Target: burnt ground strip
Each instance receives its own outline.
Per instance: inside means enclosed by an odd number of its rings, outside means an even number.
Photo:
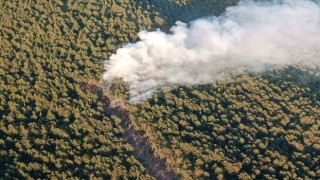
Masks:
[[[178,179],[178,177],[173,171],[169,170],[166,166],[166,161],[165,159],[161,159],[155,156],[153,153],[150,142],[148,140],[144,135],[144,134],[136,131],[133,127],[130,122],[130,119],[124,118],[123,119],[123,123],[128,123],[125,126],[124,137],[128,143],[134,147],[133,155],[143,164],[144,164],[148,172],[152,175],[157,179],[163,180]]]
[[[127,143],[133,147],[133,156],[142,163],[145,167],[148,173],[157,179],[161,180],[165,180],[180,179],[180,176],[166,166],[166,159],[161,159],[154,155],[150,142],[143,132],[138,131],[134,129],[132,120],[128,116],[128,112],[125,108],[124,104],[120,101],[115,100],[111,99],[108,95],[104,94],[102,89],[96,85],[91,84],[83,83],[82,88],[89,91],[94,94],[98,95],[100,101],[103,103],[105,112],[110,116],[114,115],[121,119],[120,125],[122,126],[124,130],[123,137]]]

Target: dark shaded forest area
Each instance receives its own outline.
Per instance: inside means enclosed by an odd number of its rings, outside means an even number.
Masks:
[[[129,179],[149,179],[177,177],[184,179],[245,179],[304,178],[315,179],[320,178],[320,112],[319,71],[301,66],[288,67],[284,69],[257,75],[252,73],[217,83],[203,85],[171,87],[170,90],[163,89],[150,100],[135,106],[128,104],[123,100],[127,98],[126,86],[119,81],[114,83],[110,90],[106,90],[99,80],[104,70],[103,61],[125,43],[137,41],[137,33],[143,30],[152,30],[159,28],[165,31],[169,29],[176,20],[189,21],[196,18],[223,13],[224,8],[237,2],[232,0],[143,0],[139,1],[121,0],[116,1],[112,0],[97,1],[93,0],[54,0],[50,1],[36,0],[0,0],[0,172],[0,178],[9,179],[55,178],[60,179],[76,178]],[[109,97],[120,103],[106,111],[106,103],[99,93],[84,88],[84,82],[96,86]],[[150,164],[156,162],[171,176],[156,175]],[[145,156],[137,155],[141,143],[147,144],[148,152]],[[137,134],[138,140],[132,140],[133,134]],[[148,156],[155,160],[147,160]]]

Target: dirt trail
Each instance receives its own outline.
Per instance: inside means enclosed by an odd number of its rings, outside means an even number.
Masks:
[[[161,159],[153,154],[153,150],[149,141],[142,132],[139,132],[133,128],[133,123],[129,117],[128,119],[128,112],[125,108],[124,102],[113,100],[108,96],[104,94],[102,89],[95,85],[83,83],[82,88],[87,90],[93,93],[98,95],[100,100],[104,105],[104,109],[107,114],[111,116],[112,115],[116,116],[122,120],[120,124],[124,129],[123,137],[129,145],[130,144],[134,149],[133,152],[134,157],[138,160],[145,166],[148,173],[153,176],[157,179],[161,180],[165,180],[180,179],[180,177],[174,172],[166,167],[166,159]]]

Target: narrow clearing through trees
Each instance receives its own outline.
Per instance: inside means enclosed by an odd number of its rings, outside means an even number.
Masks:
[[[148,173],[157,179],[164,180],[179,179],[178,175],[168,168],[166,166],[166,159],[161,159],[153,154],[153,151],[150,143],[148,139],[143,132],[138,131],[134,129],[132,120],[128,116],[129,112],[126,108],[124,104],[121,100],[116,100],[112,99],[107,95],[103,91],[99,86],[87,83],[83,83],[81,87],[85,90],[87,90],[94,94],[98,96],[100,101],[102,102],[104,107],[104,111],[110,116],[115,116],[122,120],[120,124],[124,130],[123,137],[127,143],[133,147],[133,156],[142,163],[145,167]]]

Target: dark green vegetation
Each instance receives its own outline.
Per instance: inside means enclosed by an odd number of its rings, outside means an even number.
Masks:
[[[137,32],[147,29],[151,30],[159,27],[167,30],[175,20],[187,20],[208,15],[221,13],[226,5],[231,5],[235,1],[191,0],[165,0],[153,1],[109,0],[105,1],[61,0],[44,1],[40,0],[0,0],[0,178],[56,178],[60,179],[74,177],[85,178],[89,177],[135,179],[154,179],[144,164],[134,156],[133,147],[127,143],[124,137],[125,127],[120,125],[120,120],[103,109],[104,105],[97,94],[82,88],[82,82],[98,81],[103,71],[103,60],[114,52],[121,44],[137,40]],[[298,177],[316,179],[320,177],[319,100],[319,77],[304,70],[294,68],[259,76],[243,76],[227,81],[209,85],[183,86],[166,93],[162,92],[149,101],[135,107],[131,107],[134,111],[130,116],[135,129],[144,132],[154,150],[155,155],[167,162],[167,168],[186,178],[260,178]],[[112,93],[122,98],[126,88],[118,84]]]
[[[103,59],[111,54],[120,43],[127,42],[137,38],[136,32],[152,26],[156,18],[160,23],[162,18],[157,18],[157,13],[152,9],[148,3],[136,3],[132,1],[123,1],[116,3],[112,1],[42,1],[38,0],[32,1],[18,0],[14,1],[0,0],[0,49],[0,120],[0,176],[21,178],[34,177],[40,177],[44,178],[55,177],[59,179],[77,176],[82,178],[93,177],[101,177],[105,178],[116,177],[138,177],[145,178],[149,177],[144,168],[131,154],[133,148],[120,137],[123,130],[116,121],[105,114],[102,108],[102,104],[97,101],[97,96],[80,88],[80,82],[92,79],[98,79],[103,71]]]
[[[147,132],[157,155],[167,159],[169,166],[186,177],[210,179],[217,177],[229,179],[233,178],[248,179],[271,179],[296,178],[300,177],[312,179],[317,179],[320,175],[320,107],[319,94],[320,83],[319,74],[310,75],[308,71],[296,67],[278,71],[270,72],[263,76],[253,76],[245,75],[226,81],[209,85],[183,86],[174,89],[168,92],[162,92],[147,102],[140,104],[137,109],[136,120],[140,125],[140,129]],[[308,83],[307,87],[300,83]]]

